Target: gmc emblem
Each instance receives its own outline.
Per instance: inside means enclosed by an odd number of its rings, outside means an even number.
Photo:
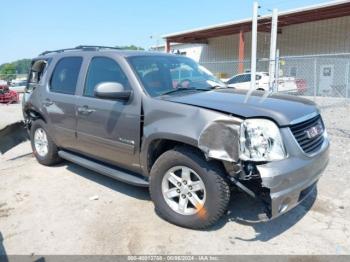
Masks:
[[[305,131],[306,134],[309,139],[311,139],[322,134],[323,132],[323,128],[321,124],[320,123],[318,124],[317,125],[312,127]]]

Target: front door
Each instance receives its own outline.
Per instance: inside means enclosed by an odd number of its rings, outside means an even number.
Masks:
[[[104,82],[117,82],[123,85],[125,89],[131,89],[131,86],[126,76],[116,60],[106,57],[93,57],[90,62],[88,68],[83,89],[82,96],[77,99],[77,140],[79,147],[79,151],[84,154],[98,159],[102,161],[131,169],[138,170],[139,166],[139,160],[137,151],[140,143],[140,123],[141,103],[135,97],[131,96],[129,101],[95,98],[94,91],[97,85]]]
[[[327,96],[327,95],[331,95],[332,88],[334,75],[334,65],[321,65],[320,68],[319,90],[320,95],[324,95]]]

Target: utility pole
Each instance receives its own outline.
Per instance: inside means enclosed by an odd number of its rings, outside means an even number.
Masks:
[[[156,49],[155,47],[156,51],[161,51],[157,49],[159,49],[159,36],[157,35],[150,35],[150,39],[155,40],[156,45]]]
[[[251,94],[256,88],[256,70],[257,50],[257,31],[258,13],[258,9],[259,7],[258,2],[254,2],[253,4],[253,8],[252,27],[252,37],[251,56],[251,77],[250,88],[246,96],[245,101],[246,102],[247,102]]]
[[[271,34],[270,47],[269,76],[269,88],[270,92],[276,92],[278,82],[277,84],[276,80],[278,72],[276,72],[276,51],[277,41],[278,21],[278,11],[277,9],[273,9],[272,19],[271,26]]]
[[[256,70],[257,50],[257,25],[258,15],[258,11],[259,5],[258,7],[258,2],[254,2],[253,5],[253,11],[252,30],[252,47],[251,54],[251,84],[250,88],[251,90],[255,90],[256,82]]]
[[[349,96],[349,80],[350,66],[350,62],[347,63],[346,72],[345,81],[346,85],[345,94],[345,98],[348,98]]]

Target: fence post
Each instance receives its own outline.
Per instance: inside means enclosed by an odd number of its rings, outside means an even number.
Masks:
[[[350,66],[350,62],[347,63],[345,78],[345,84],[346,82],[345,89],[345,98],[348,98],[349,94],[349,82]]]
[[[314,97],[314,101],[316,100],[317,92],[317,59],[315,56],[314,61],[314,93],[313,91],[314,95],[313,93]]]
[[[279,79],[280,75],[279,76],[280,66],[280,52],[278,48],[276,51],[275,62],[274,60],[275,66],[274,64],[275,70],[273,90],[274,93],[278,92],[279,83]]]

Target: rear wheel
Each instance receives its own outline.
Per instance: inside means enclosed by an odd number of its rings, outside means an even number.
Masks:
[[[187,228],[202,229],[211,226],[220,219],[226,210],[230,199],[230,190],[225,178],[223,169],[218,163],[206,161],[202,155],[194,150],[186,147],[181,147],[176,149],[165,152],[158,158],[151,170],[150,185],[150,193],[157,212],[161,217],[170,222]]]
[[[58,151],[57,147],[47,132],[46,123],[39,119],[33,122],[31,128],[30,132],[31,144],[33,152],[38,162],[44,165],[53,165],[60,162],[61,158],[58,155]]]

